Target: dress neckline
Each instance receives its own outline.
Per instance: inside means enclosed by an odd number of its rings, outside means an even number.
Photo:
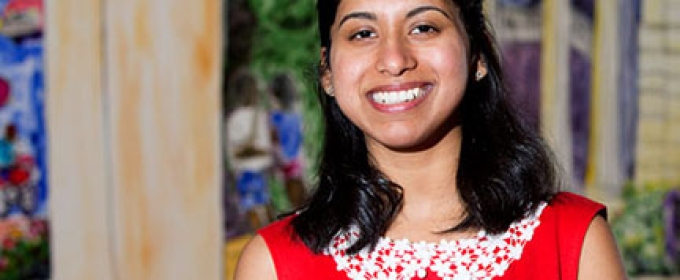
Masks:
[[[533,213],[522,219],[511,224],[507,231],[493,235],[481,230],[474,237],[448,240],[444,239],[438,242],[414,241],[407,239],[393,239],[386,237],[381,237],[373,250],[364,249],[355,255],[350,255],[345,252],[360,236],[359,230],[355,227],[334,237],[331,244],[325,253],[333,258],[336,263],[338,271],[344,271],[350,279],[403,279],[424,278],[430,273],[434,273],[442,279],[491,279],[498,276],[502,276],[512,262],[520,259],[525,244],[529,242],[533,236],[534,231],[540,224],[540,216],[547,204],[543,202]]]

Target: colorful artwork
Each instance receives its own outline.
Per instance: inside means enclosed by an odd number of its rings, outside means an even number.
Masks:
[[[316,153],[322,144],[319,140],[321,131],[320,114],[312,84],[306,79],[315,60],[309,54],[316,48],[316,32],[314,0],[297,1],[293,4],[283,1],[261,0],[237,0],[228,2],[228,24],[229,44],[227,56],[226,85],[224,99],[225,125],[225,159],[226,163],[225,198],[226,235],[228,240],[248,232],[252,232],[260,226],[269,222],[276,214],[287,213],[301,204],[309,185],[307,171],[315,166]],[[247,142],[256,143],[257,149],[240,149],[239,146],[248,147]],[[243,104],[246,98],[254,98],[247,107]],[[256,129],[265,131],[251,134]],[[236,153],[240,150],[250,153]],[[251,116],[262,115],[256,119]]]
[[[43,5],[42,0],[12,0],[7,2],[0,17],[2,18],[2,25],[0,25],[0,33],[8,37],[16,38],[31,35],[36,35],[41,33],[44,21],[43,12]]]
[[[541,19],[542,8],[539,0],[498,0],[497,4],[496,16],[498,23],[496,27],[503,54],[504,64],[507,75],[507,81],[511,91],[511,97],[522,109],[525,116],[533,126],[539,126],[540,122],[541,78],[541,30],[542,26]],[[588,147],[590,124],[590,101],[591,49],[593,5],[592,0],[573,0],[572,4],[571,15],[572,24],[571,28],[569,62],[570,74],[570,117],[572,141],[573,182],[578,186],[583,186],[588,156]]]
[[[620,249],[624,259],[626,268],[630,275],[678,275],[680,271],[680,209],[680,189],[668,190],[664,188],[648,186],[638,186],[628,185],[623,194],[626,205],[622,212],[612,217],[611,222],[613,231],[618,240]]]
[[[0,214],[4,217],[12,213],[20,212],[30,216],[45,215],[46,182],[46,162],[45,158],[46,136],[43,108],[44,94],[42,68],[42,51],[39,46],[33,43],[25,44],[18,44],[5,37],[0,37],[0,86],[0,157]]]
[[[42,39],[43,15],[42,0],[0,0],[0,279],[48,279],[50,270],[49,265],[49,237],[47,197],[47,135],[44,112],[43,44]]]

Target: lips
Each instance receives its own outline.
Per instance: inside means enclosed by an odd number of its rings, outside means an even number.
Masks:
[[[394,85],[378,87],[370,91],[369,92],[368,97],[374,107],[382,111],[387,111],[389,112],[406,110],[414,107],[422,101],[432,89],[432,84],[428,83],[412,83],[408,84]]]

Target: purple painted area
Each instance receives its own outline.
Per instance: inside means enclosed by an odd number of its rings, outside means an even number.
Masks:
[[[571,112],[570,116],[572,132],[573,164],[573,178],[578,185],[583,185],[588,161],[588,145],[590,133],[590,111],[591,63],[588,57],[573,49],[570,50],[570,106]]]
[[[571,0],[572,4],[572,7],[576,9],[577,11],[582,13],[588,17],[589,19],[593,19],[594,9],[594,4],[593,0]]]
[[[534,5],[539,3],[541,1],[539,0],[498,0],[498,3],[501,5],[516,6],[526,7]]]
[[[639,70],[638,59],[639,55],[638,44],[638,38],[640,5],[639,0],[629,0],[626,5],[621,5],[620,28],[620,46],[621,54],[619,78],[620,109],[619,114],[621,122],[620,141],[621,141],[620,156],[627,180],[633,178],[635,171],[635,148],[637,144],[637,136],[639,88],[638,82]]]
[[[667,257],[672,264],[680,264],[680,188],[675,190],[672,190],[667,194],[663,204],[664,215],[665,247]]]
[[[507,83],[510,91],[510,99],[516,104],[518,108],[521,108],[520,112],[532,126],[539,128],[540,112],[540,42],[513,42],[503,44],[501,48],[503,53],[503,65]]]
[[[540,44],[533,42],[511,42],[502,45],[506,78],[512,101],[520,108],[522,113],[532,125],[539,128],[540,122]],[[574,178],[580,186],[584,181],[588,157],[588,145],[590,125],[590,114],[589,110],[590,102],[590,63],[589,58],[573,49],[570,54],[570,102],[571,112],[570,116],[572,133],[574,172]]]

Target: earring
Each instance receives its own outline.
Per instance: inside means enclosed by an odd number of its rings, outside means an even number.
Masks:
[[[333,97],[334,97],[334,88],[331,86],[329,86],[326,90],[327,95]]]
[[[481,70],[477,70],[475,75],[476,79],[476,81],[480,81],[484,76],[484,74]]]

